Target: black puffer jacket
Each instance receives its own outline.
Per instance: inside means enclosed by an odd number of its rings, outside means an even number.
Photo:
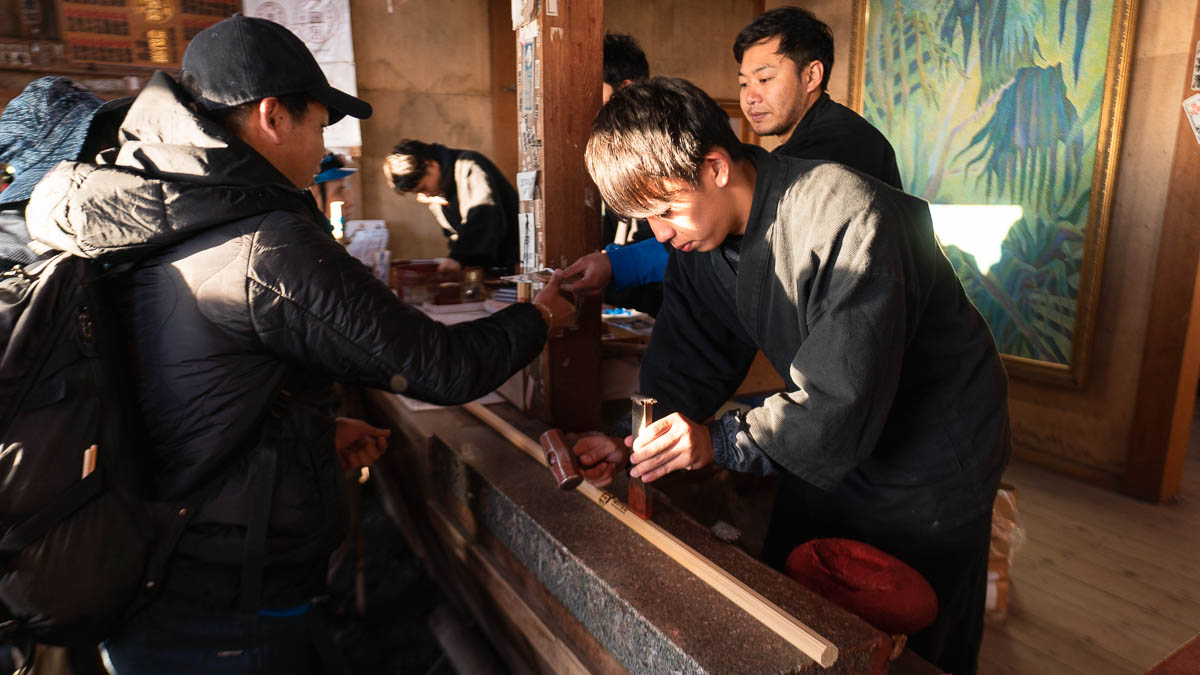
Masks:
[[[131,348],[132,372],[148,439],[148,460],[159,499],[180,499],[216,484],[215,496],[199,510],[175,557],[167,586],[201,605],[224,608],[235,601],[246,524],[262,482],[252,469],[268,443],[279,449],[279,471],[271,509],[264,605],[284,606],[305,601],[321,580],[328,555],[342,537],[345,520],[329,403],[333,380],[386,389],[395,373],[408,380],[407,395],[438,403],[460,403],[488,393],[540,352],[547,328],[533,306],[514,306],[487,318],[453,326],[440,325],[400,301],[319,227],[320,217],[306,191],[295,189],[261,156],[217,126],[189,112],[186,95],[170,77],[159,72],[134,103],[122,129],[122,146],[111,164],[62,163],[38,185],[29,210],[31,235],[42,244],[106,262],[143,261],[116,284]]]

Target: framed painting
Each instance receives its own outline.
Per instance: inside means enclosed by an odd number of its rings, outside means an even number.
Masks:
[[[989,324],[1010,374],[1080,386],[1086,378],[1124,110],[1136,0],[854,0],[856,20],[851,51],[850,104],[891,140],[906,190],[930,202],[935,229],[967,292]]]

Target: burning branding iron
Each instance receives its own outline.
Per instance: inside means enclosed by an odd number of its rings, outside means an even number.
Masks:
[[[652,514],[652,500],[642,479],[630,477],[628,485],[627,506],[644,520],[649,520]],[[635,440],[644,427],[653,422],[653,405],[657,403],[656,399],[640,395],[631,396],[632,404],[632,435]]]

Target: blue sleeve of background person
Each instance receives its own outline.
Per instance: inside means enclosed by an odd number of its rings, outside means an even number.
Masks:
[[[610,259],[613,276],[613,288],[618,291],[627,288],[662,281],[668,260],[668,252],[665,246],[654,239],[647,239],[624,247],[611,244],[605,249]]]

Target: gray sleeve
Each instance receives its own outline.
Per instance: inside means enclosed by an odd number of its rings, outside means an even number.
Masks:
[[[726,413],[721,417],[706,423],[712,438],[715,464],[734,471],[766,476],[780,474],[780,468],[758,445],[750,434],[748,425],[741,411],[734,410]]]

